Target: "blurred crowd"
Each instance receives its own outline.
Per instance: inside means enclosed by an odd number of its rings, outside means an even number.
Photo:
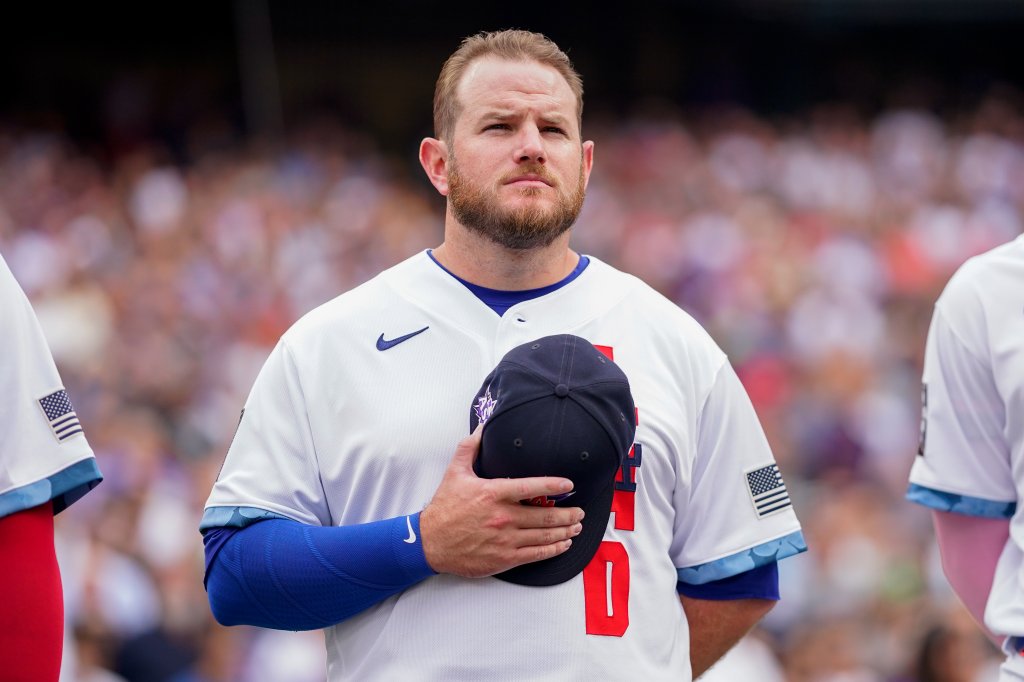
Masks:
[[[789,485],[811,551],[780,564],[783,601],[707,679],[803,682],[971,682],[990,678],[1000,656],[978,633],[942,579],[927,512],[902,500],[918,437],[921,358],[932,305],[952,271],[966,259],[1024,231],[1024,116],[1012,100],[993,98],[962,114],[940,118],[926,110],[895,109],[867,118],[841,106],[820,106],[798,119],[769,121],[742,110],[717,110],[691,116],[659,115],[588,126],[584,133],[597,141],[597,160],[573,247],[635,273],[694,314],[729,354],[754,402]],[[321,123],[272,143],[231,144],[175,155],[153,142],[108,157],[79,147],[61,135],[0,128],[0,250],[32,300],[106,479],[101,486],[58,518],[58,549],[67,601],[64,680],[87,682],[323,681],[323,635],[221,627],[213,621],[205,600],[199,519],[255,374],[279,336],[297,317],[415,252],[440,243],[443,205],[409,159],[388,158],[359,134]]]

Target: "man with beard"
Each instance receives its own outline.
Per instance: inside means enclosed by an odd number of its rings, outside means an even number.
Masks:
[[[689,316],[636,279],[569,248],[570,229],[579,214],[594,158],[594,144],[581,137],[582,83],[564,53],[543,35],[505,30],[467,38],[441,69],[434,100],[435,135],[420,144],[420,161],[431,183],[447,201],[444,242],[311,312],[285,334],[257,378],[203,519],[209,599],[218,621],[292,630],[326,628],[330,680],[687,679],[702,674],[778,600],[777,560],[805,550],[803,537],[777,466],[745,392],[721,350]],[[597,504],[586,492],[590,474],[482,478],[481,460],[526,454],[534,440],[578,426],[586,416],[554,423],[560,397],[585,405],[571,380],[582,366],[597,376],[591,426],[574,432],[571,445],[601,442],[602,434],[628,434],[607,475],[607,497]],[[488,447],[491,421],[521,405],[508,402],[524,391],[521,372],[539,380],[554,408],[498,453]],[[624,372],[629,409],[610,408],[609,391]],[[590,446],[578,445],[579,461],[593,459]]]

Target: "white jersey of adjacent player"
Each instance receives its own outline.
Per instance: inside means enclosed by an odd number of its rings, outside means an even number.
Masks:
[[[5,263],[0,256],[0,400],[0,517],[37,506],[53,499],[55,513],[61,511],[95,486],[102,478],[77,416],[65,391],[46,342],[29,302]]]
[[[558,333],[578,334],[605,350],[627,374],[638,411],[637,442],[623,469],[603,544],[587,570],[567,582],[552,587],[528,587],[497,580],[435,575],[326,631],[330,680],[690,680],[688,625],[676,591],[677,581],[701,583],[735,574],[805,549],[800,527],[754,410],[725,356],[691,318],[640,281],[593,258],[578,278],[550,294],[517,304],[500,317],[423,252],[308,314],[283,336],[256,381],[221,475],[208,501],[204,527],[244,523],[244,518],[273,514],[320,526],[355,524],[416,513],[429,502],[459,441],[468,434],[470,405],[483,380],[508,350],[527,341]],[[385,341],[412,335],[395,346]]]
[[[923,410],[921,448],[911,471],[908,499],[936,509],[986,517],[1011,519],[1011,535],[999,561],[985,614],[986,625],[996,634],[1024,636],[1024,508],[1018,502],[1024,498],[1024,235],[1013,241],[967,261],[952,278],[936,304],[927,342],[922,389]]]

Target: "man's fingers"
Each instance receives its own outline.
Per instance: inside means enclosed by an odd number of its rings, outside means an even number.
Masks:
[[[481,429],[479,426],[474,432],[460,441],[455,450],[452,460],[452,465],[460,469],[472,471],[472,465],[479,450],[481,438]]]
[[[550,528],[567,527],[578,523],[584,519],[583,509],[576,507],[561,508],[557,507],[534,507],[527,505],[520,505],[519,509],[514,509],[514,522],[516,526],[523,529],[538,528]]]
[[[529,477],[530,478],[494,479],[498,488],[498,497],[510,501],[532,500],[566,494],[574,488],[570,480],[558,477]]]
[[[516,565],[545,560],[561,554],[570,549],[572,542],[571,538],[551,544],[523,547],[516,551]]]
[[[577,523],[571,526],[553,528],[521,530],[516,536],[520,549],[524,548],[558,544],[566,540],[570,540],[578,535],[582,530],[582,524]]]

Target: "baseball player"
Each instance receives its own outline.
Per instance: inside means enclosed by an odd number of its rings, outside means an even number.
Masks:
[[[0,604],[0,677],[11,682],[35,682],[58,679],[63,642],[63,602],[60,575],[54,550],[53,517],[98,484],[102,477],[27,298],[0,255],[0,451]]]
[[[429,180],[447,201],[444,241],[309,313],[281,337],[255,382],[203,518],[209,600],[219,622],[289,629],[326,628],[330,680],[646,679],[687,680],[702,673],[766,613],[779,597],[776,561],[806,549],[784,482],[748,398],[723,353],[692,318],[637,279],[569,248],[570,229],[579,212],[594,159],[594,144],[581,138],[582,84],[563,51],[539,33],[505,31],[468,37],[443,66],[433,101],[436,136],[422,141],[419,158]],[[560,477],[480,478],[473,471],[481,431],[467,435],[466,413],[484,378],[512,347],[559,333],[581,337],[614,361],[627,376],[635,406],[635,442],[616,475],[611,512],[594,556],[581,572],[549,586],[525,585],[489,577],[566,553],[589,522],[580,507],[522,505],[521,500],[564,497],[574,482]]]
[[[919,451],[910,474],[908,499],[931,508],[944,570],[954,590],[989,636],[1008,654],[999,679],[1005,682],[1024,680],[1024,509],[1018,504],[1024,495],[1024,254],[1024,235],[1009,243],[967,261],[951,279],[936,304],[928,336],[924,364],[922,394],[923,413]]]

